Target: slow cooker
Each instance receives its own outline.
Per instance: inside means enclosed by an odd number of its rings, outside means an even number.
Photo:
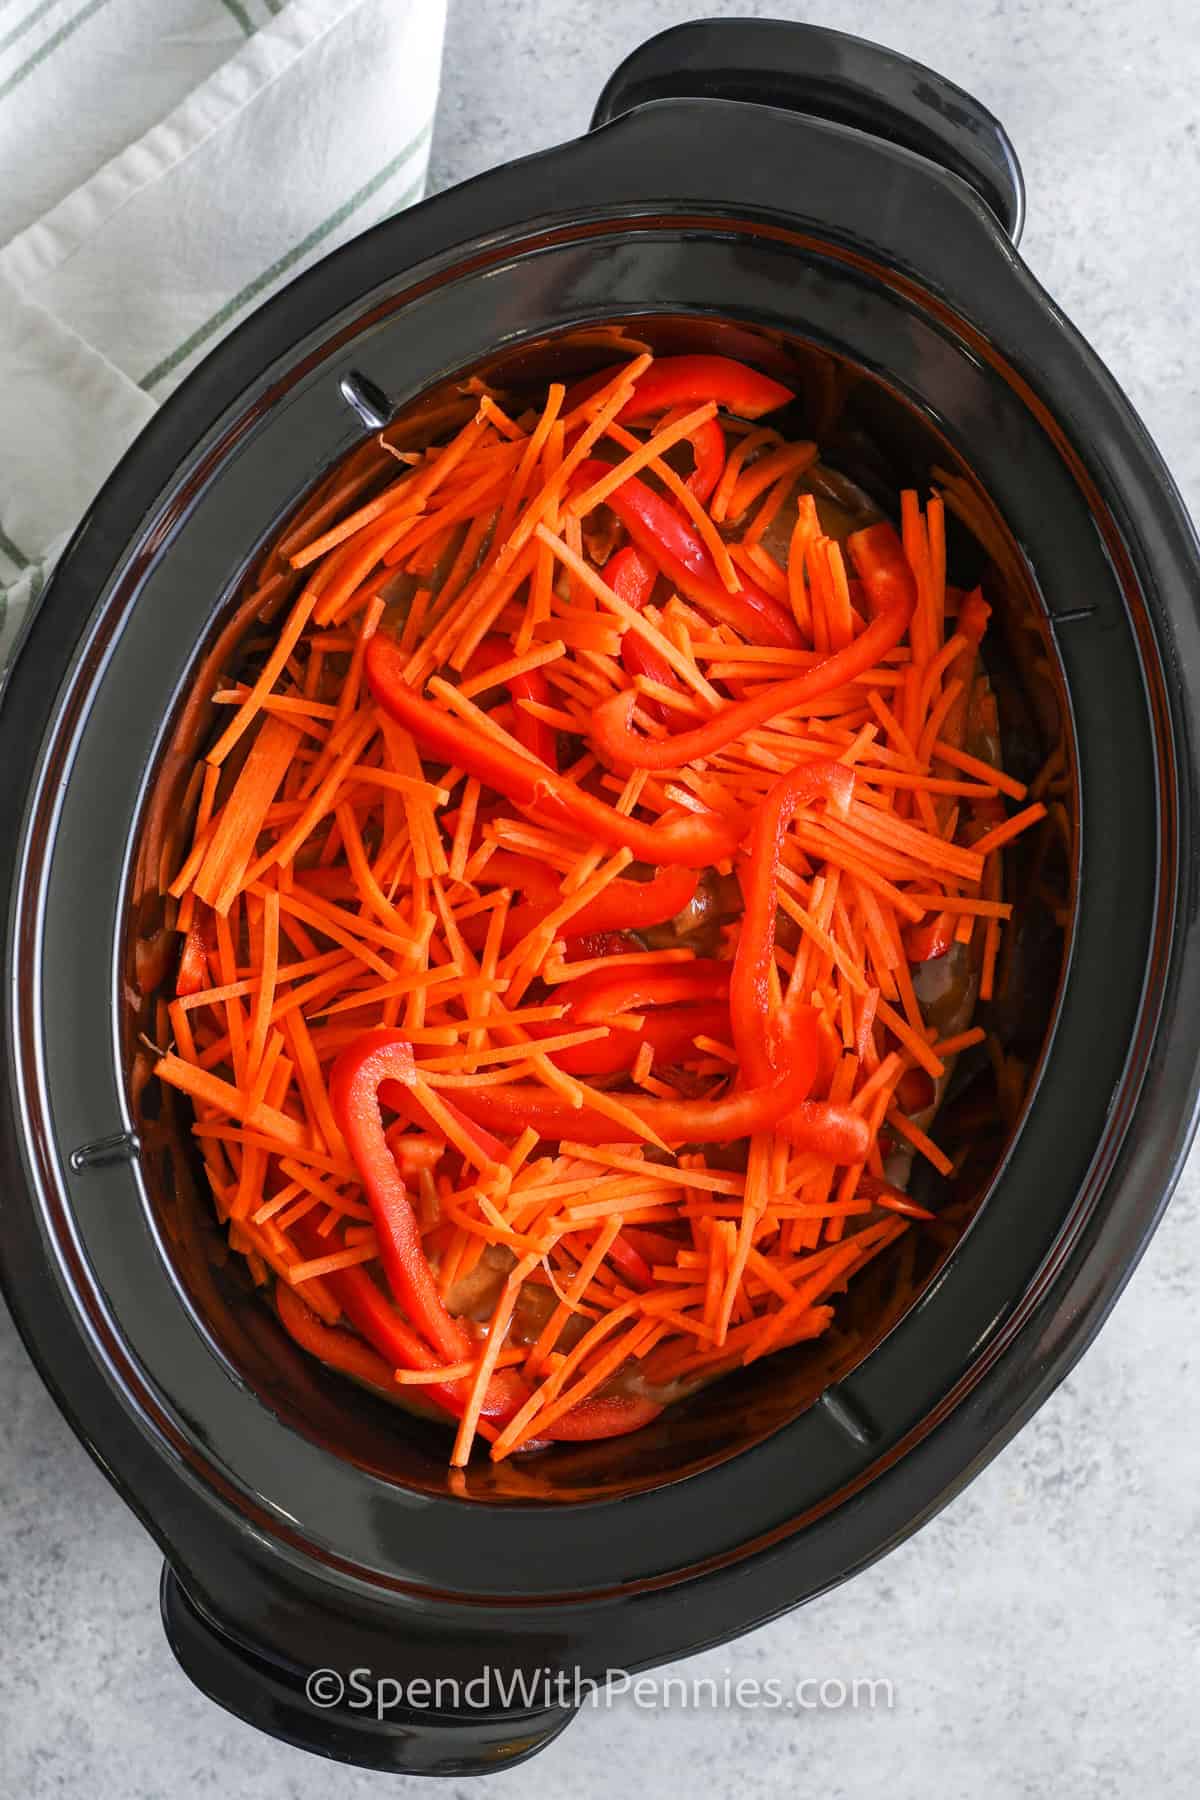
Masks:
[[[845,1580],[931,1517],[1009,1439],[1081,1355],[1126,1281],[1165,1205],[1193,1133],[1200,1006],[1196,823],[1200,557],[1190,521],[1153,444],[1110,376],[1019,260],[1023,183],[1007,134],[978,102],[925,67],[840,34],[784,22],[692,24],[653,38],[612,76],[585,137],[467,183],[379,226],[307,272],[233,334],[167,403],[101,492],[52,578],[0,710],[0,853],[7,906],[0,1250],[6,1294],[31,1353],[76,1432],[164,1550],[162,1612],[171,1647],[191,1679],[222,1704],[278,1738],[360,1765],[448,1775],[490,1770],[532,1754],[571,1720],[572,1683],[653,1665],[735,1636]],[[1011,689],[1058,760],[1063,853],[1057,894],[1028,890],[1030,954],[1000,1030],[1023,1080],[989,1133],[975,1108],[969,1194],[956,1196],[958,1228],[933,1238],[906,1305],[848,1317],[821,1351],[770,1360],[695,1396],[629,1440],[564,1448],[448,1476],[443,1436],[305,1362],[227,1264],[190,1157],[187,1117],[147,1078],[146,1015],[163,933],[148,869],[181,767],[207,729],[203,685],[247,626],[240,585],[279,522],[364,435],[485,369],[513,383],[598,366],[632,344],[725,350],[789,380],[830,457],[864,483],[880,468],[957,493],[974,527],[951,554],[985,559],[1004,603]],[[400,1685],[424,1677],[462,1700],[374,1708],[305,1691],[315,1665]],[[533,1701],[467,1687],[484,1670],[546,1674]]]

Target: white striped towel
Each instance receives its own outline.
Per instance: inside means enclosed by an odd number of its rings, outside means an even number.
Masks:
[[[335,246],[421,196],[440,71],[446,0],[0,0],[0,672],[62,546],[104,478],[164,397],[223,335],[287,280]]]

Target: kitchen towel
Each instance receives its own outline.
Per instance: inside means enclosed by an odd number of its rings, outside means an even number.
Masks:
[[[105,477],[156,408],[223,335],[290,278],[347,239],[420,197],[425,178],[441,60],[446,0],[0,0],[0,674],[56,558]]]

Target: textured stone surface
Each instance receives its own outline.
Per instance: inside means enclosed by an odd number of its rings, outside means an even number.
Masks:
[[[1200,1760],[1199,1444],[1194,1396],[1198,1163],[1194,1161],[1162,1228],[1097,1344],[1036,1419],[953,1506],[881,1565],[808,1609],[687,1665],[689,1673],[890,1678],[896,1690],[892,1711],[752,1712],[590,1712],[522,1773],[469,1785],[472,1794],[699,1794],[921,1800],[930,1792],[972,1800],[1096,1800],[1141,1792],[1158,1800],[1191,1797]],[[892,0],[688,6],[635,0],[459,0],[453,5],[433,181],[441,186],[580,131],[607,72],[650,30],[696,12],[803,16],[886,41],[932,63],[980,95],[1007,123],[1023,160],[1031,196],[1025,256],[1126,386],[1195,508],[1200,498],[1192,324],[1200,265],[1195,94],[1200,83],[1200,30],[1192,0],[988,0]],[[0,1796],[157,1800],[166,1794],[248,1800],[316,1800],[382,1793],[383,1779],[335,1769],[270,1742],[209,1706],[173,1667],[157,1622],[158,1553],[77,1445],[36,1378],[6,1318],[0,1328]]]

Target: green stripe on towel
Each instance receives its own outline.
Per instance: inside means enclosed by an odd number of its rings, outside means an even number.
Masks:
[[[110,0],[90,0],[89,4],[72,18],[68,20],[29,57],[7,80],[0,84],[0,100],[4,99],[31,73],[49,57],[84,24],[107,4]]]
[[[222,0],[224,7],[241,27],[248,38],[255,33],[256,28],[245,8],[241,3],[241,0]]]
[[[29,560],[0,526],[0,551],[19,571],[23,571],[30,566]]]
[[[0,54],[8,49],[56,4],[59,0],[41,0],[39,4],[5,35],[0,41]]]
[[[139,385],[148,392],[163,380],[246,307],[369,201],[423,144],[430,134],[433,122],[430,118],[410,142],[353,195],[288,251],[230,299],[172,352],[143,376]],[[396,204],[397,210],[416,196],[422,184],[423,175],[402,194]]]

